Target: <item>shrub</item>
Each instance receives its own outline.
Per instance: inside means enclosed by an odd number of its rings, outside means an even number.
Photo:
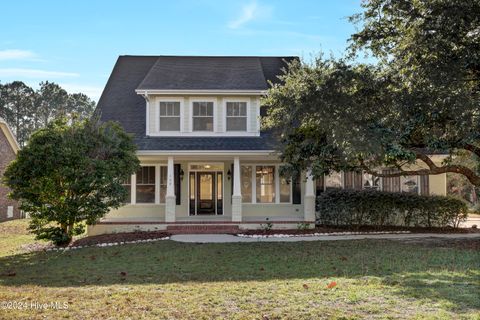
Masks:
[[[457,198],[441,196],[426,196],[408,193],[395,193],[370,190],[332,190],[321,194],[317,198],[317,220],[320,224],[342,226],[410,226],[433,227],[457,227],[460,222],[467,219],[468,207],[465,202]]]

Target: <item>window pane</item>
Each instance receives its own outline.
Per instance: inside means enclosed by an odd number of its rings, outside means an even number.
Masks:
[[[213,116],[213,102],[207,102],[206,105],[206,111],[207,109],[206,114],[208,116]]]
[[[342,187],[342,180],[341,173],[339,172],[332,172],[332,173],[326,176],[325,177],[325,186],[326,190],[333,189],[341,189]]]
[[[283,203],[289,203],[290,201],[290,197],[291,185],[285,178],[281,177],[280,180],[280,202]]]
[[[418,176],[404,176],[406,177],[402,177],[402,180],[401,191],[404,192],[418,193]]]
[[[275,203],[275,166],[256,166],[256,197],[257,203]]]
[[[160,116],[166,116],[167,114],[167,106],[165,102],[160,102]]]
[[[367,173],[363,173],[363,189],[371,189],[378,190],[380,187],[380,178]]]
[[[246,117],[227,117],[227,131],[246,131],[247,126],[246,121]]]
[[[252,201],[252,167],[250,166],[241,166],[241,184],[242,202],[247,203],[251,203]]]
[[[179,131],[180,129],[180,117],[160,117],[160,131]]]
[[[144,166],[139,169],[137,173],[136,194],[136,203],[155,203],[155,166]]]
[[[193,130],[196,131],[213,131],[213,117],[194,117],[193,122]]]
[[[137,185],[136,200],[137,203],[154,203],[155,199],[155,186],[153,185]]]

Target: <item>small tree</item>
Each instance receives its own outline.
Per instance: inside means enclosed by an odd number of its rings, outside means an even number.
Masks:
[[[119,207],[127,196],[121,182],[137,170],[139,162],[135,154],[135,147],[130,136],[117,124],[112,122],[100,123],[96,120],[76,121],[68,124],[66,119],[62,118],[51,123],[33,134],[26,147],[19,151],[17,158],[7,168],[4,175],[4,183],[13,190],[9,196],[20,201],[20,208],[31,215],[30,230],[40,239],[52,240],[56,244],[65,244],[71,242],[72,236],[83,232],[84,223],[91,225],[106,214],[110,209]]]

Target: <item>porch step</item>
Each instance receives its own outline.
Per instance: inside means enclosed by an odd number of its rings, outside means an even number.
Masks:
[[[226,233],[228,234],[239,233],[240,230],[238,225],[224,225],[218,224],[214,225],[190,224],[184,224],[182,225],[171,225],[167,226],[167,232],[174,234],[217,234]]]

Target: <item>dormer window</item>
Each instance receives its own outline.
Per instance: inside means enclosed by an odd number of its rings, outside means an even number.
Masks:
[[[180,102],[176,101],[168,102],[170,101],[161,101],[160,103],[159,118],[160,116],[159,127],[159,131],[180,131],[180,118],[181,120],[180,111]]]
[[[226,102],[226,131],[247,131],[247,102]]]
[[[213,131],[214,125],[214,106],[213,102],[201,101],[194,101],[193,104],[193,117],[192,115],[193,123],[193,131]]]

